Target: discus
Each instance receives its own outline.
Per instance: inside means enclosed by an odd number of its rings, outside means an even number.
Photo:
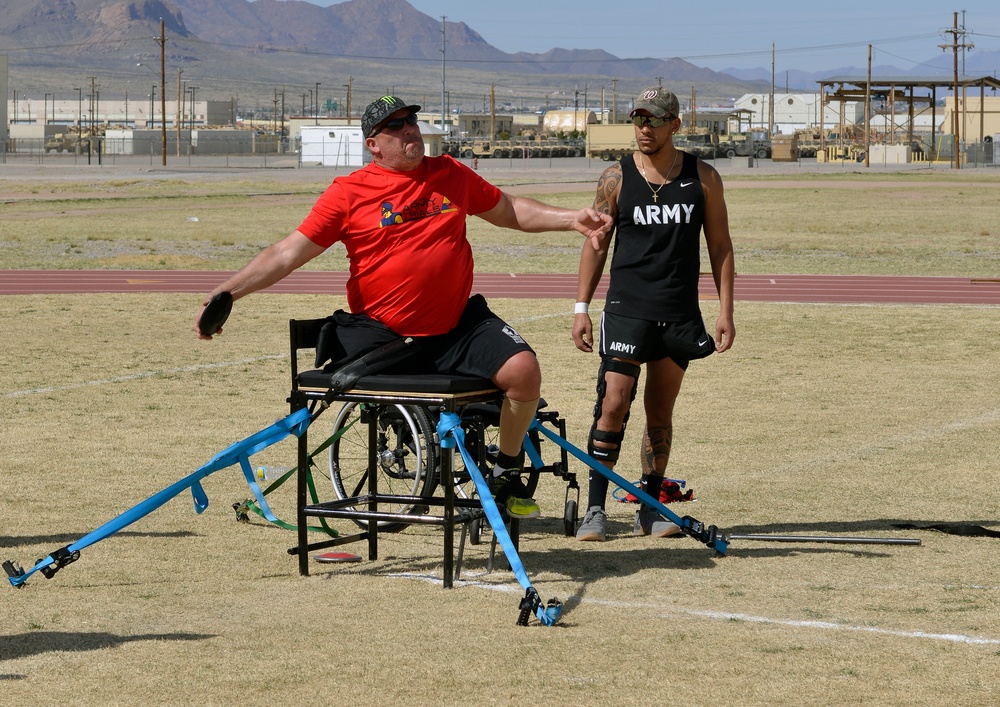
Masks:
[[[318,562],[325,563],[339,563],[360,562],[362,558],[358,555],[347,552],[328,552],[314,555],[314,559]]]
[[[213,297],[205,307],[199,319],[198,328],[202,335],[211,336],[217,333],[223,326],[231,312],[233,304],[233,298],[231,292],[220,292]]]

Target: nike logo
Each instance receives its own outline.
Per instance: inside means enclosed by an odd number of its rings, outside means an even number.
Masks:
[[[707,338],[697,343],[699,344],[697,344],[698,347],[702,347],[708,344],[708,338]]]
[[[692,183],[693,185],[693,181],[683,182],[683,180],[680,184],[680,187],[683,188],[691,185]]]

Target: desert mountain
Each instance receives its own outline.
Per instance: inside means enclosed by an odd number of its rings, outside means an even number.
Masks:
[[[187,83],[198,85],[200,98],[226,99],[238,95],[243,106],[250,100],[269,107],[279,98],[294,105],[318,83],[321,98],[342,98],[350,81],[356,106],[388,90],[410,95],[429,107],[440,105],[442,21],[415,10],[406,0],[351,0],[325,8],[297,0],[0,0],[0,52],[8,54],[10,85],[22,95],[69,92],[93,79],[107,98],[147,91],[159,74],[161,18],[165,27],[165,73],[169,84],[176,84],[179,71]],[[445,23],[448,104],[453,108],[482,109],[492,89],[500,104],[514,107],[585,100],[596,106],[602,91],[628,97],[657,76],[686,98],[695,86],[700,102],[727,99],[749,91],[765,90],[769,83],[739,79],[694,65],[681,59],[621,59],[601,50],[553,49],[543,54],[506,53],[492,46],[464,22]]]

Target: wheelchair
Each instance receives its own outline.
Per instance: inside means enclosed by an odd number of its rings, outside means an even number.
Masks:
[[[427,506],[420,503],[418,499],[433,496],[444,481],[440,461],[440,451],[435,442],[438,413],[434,408],[408,404],[370,404],[345,401],[335,415],[330,434],[338,439],[327,449],[327,466],[333,490],[338,499],[345,500],[361,496],[368,483],[369,455],[367,425],[377,427],[375,457],[380,478],[377,485],[391,496],[412,497],[416,500],[388,504],[397,514],[420,515],[427,512]],[[465,405],[458,408],[467,451],[487,479],[496,460],[500,410],[499,400]],[[568,453],[560,449],[560,458],[553,464],[527,467],[521,475],[529,494],[535,493],[541,473],[550,473],[567,481],[567,493],[564,511],[564,530],[568,536],[574,535],[578,517],[579,490],[574,473],[568,471]],[[455,455],[450,481],[458,498],[474,498],[475,491],[470,474],[460,455]],[[538,420],[554,424],[565,438],[565,427],[557,412],[545,410],[545,400],[539,403]],[[395,532],[409,525],[399,521],[380,521],[380,532]],[[482,519],[473,519],[471,528],[470,543],[477,544],[481,539]],[[532,430],[527,439],[538,451],[541,446],[540,435]],[[369,520],[353,519],[362,528],[367,527]]]
[[[454,454],[446,465],[436,432],[439,414],[446,409],[460,416],[467,451],[487,479],[495,462],[502,395],[489,381],[459,376],[405,376],[376,374],[360,378],[357,388],[378,388],[336,396],[330,410],[335,410],[330,431],[333,441],[326,451],[326,465],[334,496],[341,502],[340,510],[364,531],[375,523],[378,532],[398,532],[429,512],[429,502],[441,489],[472,506],[477,493],[460,454]],[[298,358],[300,350],[315,348],[320,329],[326,320],[290,320],[290,335],[293,408],[322,398],[331,374],[316,370],[299,371]],[[536,461],[521,474],[529,493],[534,493],[542,473],[551,473],[567,482],[563,519],[565,534],[574,536],[579,513],[579,488],[574,473],[568,470],[568,453],[561,448],[555,463],[540,462],[542,442],[537,431],[530,432],[525,443],[534,446]],[[363,498],[367,488],[379,488],[379,519],[350,501]],[[541,400],[536,419],[552,426],[565,438],[565,422]],[[470,543],[478,544],[483,526],[481,512],[470,519]]]

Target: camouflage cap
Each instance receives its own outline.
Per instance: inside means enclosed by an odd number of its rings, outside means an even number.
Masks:
[[[676,96],[668,90],[657,85],[646,89],[635,99],[630,116],[643,109],[654,117],[663,118],[679,118],[679,102]]]
[[[361,124],[364,138],[370,137],[375,128],[395,112],[404,109],[410,109],[414,114],[422,108],[418,105],[410,105],[398,97],[388,95],[379,98],[369,104],[364,111]]]

